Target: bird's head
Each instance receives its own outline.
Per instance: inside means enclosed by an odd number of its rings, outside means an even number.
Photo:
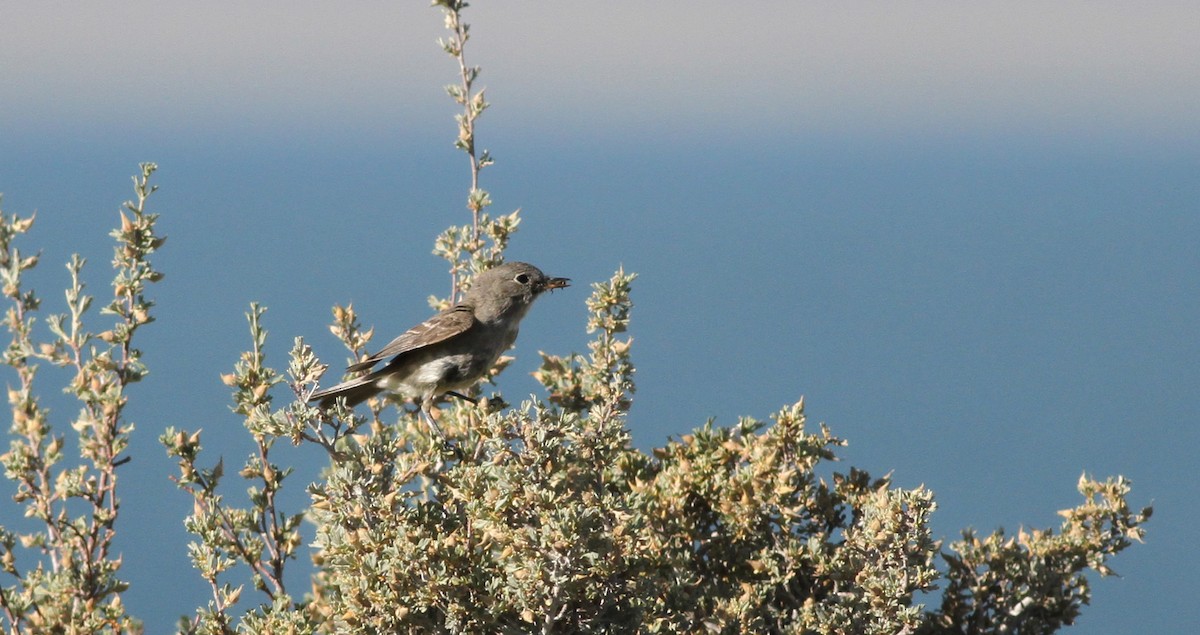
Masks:
[[[485,318],[490,314],[497,316],[516,312],[517,316],[522,316],[537,296],[544,292],[569,286],[570,280],[566,278],[547,277],[538,267],[522,262],[507,262],[479,274],[466,294],[463,303],[476,307],[477,313],[483,312]]]

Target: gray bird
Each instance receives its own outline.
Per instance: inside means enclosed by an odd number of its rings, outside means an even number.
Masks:
[[[471,387],[488,372],[502,353],[513,345],[518,334],[519,324],[536,298],[543,292],[569,286],[569,278],[549,278],[537,268],[527,263],[509,262],[480,273],[460,303],[437,314],[394,339],[380,351],[347,368],[348,373],[368,370],[387,358],[392,358],[385,365],[363,376],[346,381],[313,394],[309,401],[319,401],[320,408],[326,408],[342,397],[351,407],[383,391],[393,392],[418,401],[423,416],[435,435],[445,438],[430,413],[437,398],[447,394],[468,399],[458,391]]]

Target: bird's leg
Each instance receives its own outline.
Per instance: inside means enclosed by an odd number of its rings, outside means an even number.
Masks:
[[[478,399],[470,397],[455,391],[448,391],[443,394],[450,396],[452,396],[477,405],[478,403]]]
[[[432,416],[429,409],[431,405],[423,403],[421,406],[421,413],[426,422],[436,437],[444,444],[446,443],[446,437]]]
[[[463,458],[462,450],[455,444],[448,440],[434,419],[428,406],[423,404],[421,411],[423,417],[438,440],[443,451],[449,450],[460,462]],[[440,461],[438,465],[442,465]]]

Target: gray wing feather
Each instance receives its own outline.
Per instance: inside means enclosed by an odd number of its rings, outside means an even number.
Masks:
[[[348,367],[345,372],[357,372],[369,369],[384,359],[436,344],[458,335],[470,329],[476,323],[470,307],[460,305],[439,313],[395,338],[381,350],[365,359]]]

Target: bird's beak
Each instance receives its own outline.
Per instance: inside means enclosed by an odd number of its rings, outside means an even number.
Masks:
[[[556,289],[568,287],[571,279],[565,278],[550,278],[545,281],[542,290],[545,291],[551,291]]]

